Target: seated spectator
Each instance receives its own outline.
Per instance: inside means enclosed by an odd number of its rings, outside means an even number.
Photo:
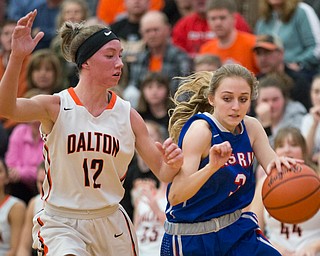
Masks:
[[[155,122],[159,124],[163,131],[163,135],[167,137],[169,136],[168,132],[169,116],[168,112],[172,105],[170,98],[170,91],[169,82],[166,76],[159,73],[150,72],[146,75],[144,79],[141,83],[140,88],[141,93],[137,108],[136,109],[144,120],[150,120]]]
[[[302,122],[300,127],[301,131],[307,142],[308,153],[309,153],[312,161],[316,164],[320,166],[320,128],[319,124],[320,120],[320,73],[314,77],[311,87],[311,92],[310,90],[312,106],[307,114],[303,117]]]
[[[291,68],[285,63],[284,58],[284,54],[285,50],[281,40],[278,36],[265,34],[267,35],[260,35],[257,37],[257,41],[254,48],[255,58],[256,56],[257,65],[260,71],[258,75],[257,74],[258,79],[262,77],[267,74],[274,72],[283,73],[287,75],[292,78],[293,82],[293,86],[290,92],[290,97],[294,100],[301,102],[308,110],[311,106],[310,97],[310,89],[311,83],[310,78],[300,71],[297,71]]]
[[[200,54],[196,56],[193,61],[194,67],[194,72],[203,71],[214,71],[220,67],[222,66],[221,60],[218,56],[211,54]]]
[[[0,157],[0,239],[0,255],[4,256],[15,255],[17,251],[20,240],[20,237],[25,216],[25,211],[26,207],[23,201],[7,193],[6,186],[9,181],[9,175],[8,170],[3,159]]]
[[[32,197],[38,194],[36,183],[37,169],[39,165],[43,160],[43,141],[40,135],[39,130],[40,122],[36,121],[28,123],[21,123],[15,126],[9,138],[8,149],[5,156],[5,160],[9,170],[9,186],[11,194],[23,200],[27,204]],[[30,94],[29,97],[34,96],[38,94]],[[37,93],[35,90],[33,93]]]
[[[284,74],[275,73],[271,73],[260,79],[258,89],[258,95],[255,106],[255,115],[265,129],[270,141],[271,145],[273,145],[274,137],[280,128],[290,126],[300,128],[303,116],[307,113],[306,109],[300,102],[292,100],[289,95],[290,88],[292,87],[292,80]]]
[[[70,21],[80,23],[87,20],[89,16],[89,11],[87,3],[85,0],[64,0],[61,4],[59,8],[59,12],[56,19],[56,30],[60,30],[59,29],[65,21]],[[55,35],[50,44],[50,47],[54,53],[58,56],[62,69],[61,67],[63,77],[62,82],[63,80],[63,88],[73,87],[77,84],[78,80],[78,70],[75,64],[71,62],[67,62],[64,57],[61,50],[61,39],[59,35]]]
[[[62,89],[62,84],[61,77],[62,69],[58,57],[49,49],[42,49],[32,53],[27,69],[27,77],[26,75],[27,82],[27,86],[28,90],[24,97],[28,98],[30,94],[30,90],[37,89],[43,94],[52,94],[58,92]]]
[[[28,64],[26,73],[27,89],[26,93],[21,97],[29,98],[35,95],[40,94],[52,94],[61,90],[62,89],[61,74],[62,73],[60,63],[58,57],[49,49],[41,49],[32,53]],[[7,118],[6,123],[6,128],[11,130],[17,125],[16,121]]]
[[[255,35],[237,30],[235,26],[235,21],[236,5],[234,0],[209,0],[206,11],[208,23],[210,28],[215,34],[215,38],[203,44],[200,49],[199,53],[211,53],[219,56],[223,64],[230,63],[236,63],[245,67],[255,74],[258,74],[258,68],[256,64],[254,54],[252,50],[256,41],[256,37]]]
[[[206,13],[206,4],[210,4],[210,0],[192,0],[192,6],[193,12],[189,14],[177,21],[173,28],[172,35],[172,40],[175,45],[180,47],[186,51],[192,58],[199,52],[201,46],[206,42],[214,38],[215,34],[209,27],[207,20]],[[246,32],[251,33],[252,31],[250,27],[244,18],[237,11],[235,14],[235,26],[237,30]]]
[[[320,72],[320,21],[312,7],[303,2],[294,0],[279,1],[267,0],[260,0],[260,16],[256,23],[255,32],[257,34],[274,34],[280,37],[283,43],[285,49],[284,56],[285,61],[292,69],[306,73],[312,79],[315,73]]]
[[[130,100],[133,107],[137,107],[137,99],[139,96],[139,86],[146,73],[151,72],[158,72],[167,76],[170,81],[170,93],[173,95],[177,88],[179,81],[178,81],[172,77],[186,75],[191,72],[192,62],[188,55],[183,51],[173,45],[170,41],[170,26],[167,18],[165,14],[159,11],[149,11],[141,17],[140,25],[140,29],[143,40],[146,46],[137,56],[137,61],[131,64],[129,80],[129,87],[134,88],[135,92],[131,93],[131,96],[128,95],[128,87],[124,92],[124,97]]]
[[[310,219],[302,223],[294,224],[283,223],[271,217],[264,207],[261,196],[262,186],[266,176],[265,174],[257,180],[254,198],[248,210],[255,212],[259,221],[259,225],[269,240],[283,256],[297,255],[319,255],[320,251],[320,211]],[[308,157],[306,142],[299,129],[292,127],[285,127],[279,130],[275,138],[275,143],[274,148],[278,156],[290,157],[304,160],[305,164],[310,165],[310,161]],[[316,166],[312,165],[311,166],[314,170],[317,170]],[[263,169],[260,173],[264,173]]]

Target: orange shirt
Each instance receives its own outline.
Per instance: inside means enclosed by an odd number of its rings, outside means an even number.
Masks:
[[[162,69],[163,59],[162,57],[164,56],[156,56],[152,55],[150,59],[149,67],[149,71],[156,72],[160,72]]]
[[[124,0],[99,0],[98,3],[96,11],[96,16],[105,22],[110,25],[112,23],[116,20],[117,16],[118,16],[125,13],[126,9],[125,5]],[[164,0],[150,0],[150,9],[153,10],[161,10],[164,6]]]
[[[251,71],[255,74],[257,74],[259,70],[256,64],[255,57],[253,50],[256,40],[256,36],[245,32],[238,31],[235,42],[231,46],[227,48],[222,48],[219,46],[219,42],[217,38],[215,38],[203,44],[200,49],[199,53],[201,54],[205,53],[209,53],[217,55],[220,57],[223,64],[230,63],[237,63],[242,65]]]

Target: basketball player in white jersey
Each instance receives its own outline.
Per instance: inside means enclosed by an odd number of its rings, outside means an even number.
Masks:
[[[24,58],[31,53],[44,34],[40,32],[32,39],[31,28],[36,15],[36,9],[19,20],[12,36],[12,53],[5,73],[0,84],[0,115],[9,118],[20,121],[37,120],[41,122],[40,131],[45,142],[44,153],[46,168],[46,176],[43,186],[44,209],[34,217],[33,237],[34,241],[33,246],[38,249],[40,255],[54,256],[58,255],[105,256],[122,256],[138,255],[137,242],[132,223],[119,203],[124,193],[122,183],[126,175],[127,168],[136,150],[159,179],[165,182],[171,181],[178,172],[183,162],[182,152],[170,138],[162,143],[155,143],[149,135],[145,123],[139,114],[131,108],[129,102],[123,100],[109,89],[117,85],[120,78],[123,65],[121,58],[122,50],[120,41],[112,31],[101,25],[85,26],[81,24],[66,22],[61,28],[60,32],[63,54],[68,61],[75,62],[79,70],[79,81],[75,88],[70,88],[54,95],[40,95],[30,99],[16,98],[19,75]]]
[[[18,198],[12,196],[6,193],[5,187],[9,180],[8,170],[5,164],[3,159],[0,158],[0,255],[16,255],[23,223],[24,222],[25,210],[26,207],[24,202]]]

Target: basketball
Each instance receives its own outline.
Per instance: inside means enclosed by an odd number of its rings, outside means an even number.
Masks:
[[[320,206],[320,181],[319,177],[314,170],[304,164],[298,164],[288,169],[283,166],[282,168],[282,172],[280,173],[274,168],[264,181],[262,189],[262,198],[265,208],[272,217],[284,223],[295,224],[303,222],[309,219],[316,214]]]

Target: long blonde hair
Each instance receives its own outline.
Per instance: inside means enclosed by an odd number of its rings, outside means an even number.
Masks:
[[[214,109],[209,103],[208,98],[209,95],[214,95],[216,90],[224,79],[230,77],[237,77],[242,78],[247,82],[251,89],[251,100],[256,99],[258,82],[254,74],[244,67],[238,64],[227,64],[212,72],[204,71],[198,72],[186,77],[176,77],[182,81],[172,100],[175,107],[169,110],[170,119],[169,122],[169,133],[171,138],[176,142],[177,142],[182,127],[189,118],[199,112],[206,112],[213,113]]]

